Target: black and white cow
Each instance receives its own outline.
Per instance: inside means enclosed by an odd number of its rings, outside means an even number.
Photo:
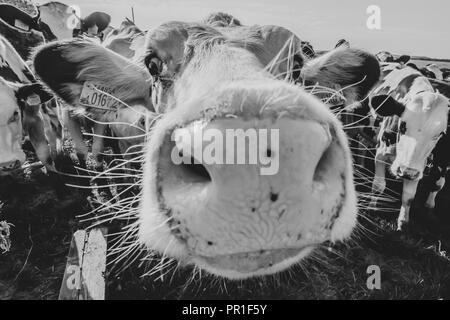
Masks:
[[[371,98],[371,104],[376,113],[384,118],[378,138],[379,145],[375,156],[375,177],[373,183],[373,192],[377,194],[382,193],[386,187],[385,174],[385,169],[388,164],[394,176],[403,180],[403,187],[402,204],[398,220],[398,229],[408,222],[411,205],[416,193],[418,182],[422,178],[426,164],[428,158],[440,140],[447,133],[449,101],[445,96],[436,91],[429,79],[413,68],[400,66],[396,64],[386,64],[382,69],[383,79]],[[430,201],[429,206],[434,206]]]
[[[125,19],[118,28],[113,28],[104,38],[102,44],[105,47],[129,59],[130,59],[143,55],[137,51],[144,49],[145,33],[142,31],[133,23],[129,19]]]
[[[450,181],[445,181],[446,174],[450,166],[450,112],[447,127],[447,131],[438,142],[432,153],[429,173],[426,181],[426,187],[429,192],[429,194],[425,204],[426,208],[433,210],[436,204],[435,201],[436,197],[439,192],[443,188],[445,183],[449,183]],[[431,79],[430,81],[435,90],[442,94],[450,100],[450,84],[446,82]]]
[[[31,143],[35,150],[38,157],[48,170],[56,171],[53,161],[60,152],[62,129],[57,114],[57,105],[53,95],[47,93],[37,81],[26,64],[20,57],[18,53],[6,39],[0,36],[0,116],[1,120],[0,139],[0,168],[16,166],[25,160],[21,146],[23,134],[28,135]]]
[[[38,20],[32,17],[25,12],[9,4],[0,4],[0,34],[10,42],[24,60],[27,60],[33,48],[45,41],[45,37],[41,31]]]

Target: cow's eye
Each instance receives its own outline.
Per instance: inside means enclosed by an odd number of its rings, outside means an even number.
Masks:
[[[10,123],[17,122],[19,119],[19,112],[17,111],[15,111],[8,121],[8,125]]]
[[[146,56],[144,61],[145,65],[149,71],[152,76],[157,76],[162,72],[163,64],[162,62],[157,56],[154,52],[152,52]]]
[[[301,74],[301,70],[303,66],[303,61],[302,57],[299,56],[295,56],[294,59],[292,74],[294,82],[299,80]]]
[[[139,122],[139,125],[143,128],[145,128],[146,120],[146,118],[144,117],[142,117]]]
[[[405,134],[407,129],[406,124],[407,123],[402,121],[400,124],[400,126],[399,130],[400,134],[404,135]]]

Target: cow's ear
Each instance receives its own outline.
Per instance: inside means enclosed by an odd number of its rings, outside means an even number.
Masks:
[[[347,100],[351,103],[365,99],[374,85],[378,82],[380,75],[380,66],[376,57],[369,53],[358,49],[339,47],[317,58],[308,61],[301,71],[301,78],[307,83],[313,85],[317,84],[329,88],[342,88],[343,93]]]
[[[34,68],[39,77],[48,87],[69,104],[74,105],[79,105],[80,96],[84,86],[87,82],[108,88],[117,99],[125,103],[138,102],[153,110],[151,102],[151,76],[145,68],[137,65],[110,50],[92,42],[78,39],[51,43],[38,48],[34,56]]]
[[[403,113],[405,109],[404,105],[388,95],[378,95],[371,98],[371,105],[375,112],[382,117],[386,117],[396,115],[400,117]]]

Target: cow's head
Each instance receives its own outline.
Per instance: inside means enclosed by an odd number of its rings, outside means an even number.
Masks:
[[[33,137],[38,143],[34,145],[40,159],[50,159],[47,140],[44,133],[41,135],[36,135],[34,131],[30,132],[36,127],[36,122],[40,112],[41,101],[48,101],[52,97],[38,84],[20,84],[9,82],[0,77],[0,170],[5,170],[12,169],[19,166],[25,160],[25,156],[21,148],[23,131]],[[35,103],[38,99],[39,103]]]
[[[398,177],[413,180],[417,180],[422,178],[427,159],[441,137],[447,130],[449,101],[442,95],[429,90],[412,95],[410,99],[403,100],[401,103],[389,95],[379,95],[372,98],[371,101],[372,106],[379,115],[386,117],[398,116],[399,120],[393,122],[398,127],[393,130],[396,134],[396,155],[391,167],[392,173]]]
[[[102,45],[107,48],[125,57],[130,59],[136,56],[137,51],[144,48],[144,43],[145,39],[144,34],[141,30],[130,21],[127,19],[122,22],[120,27],[108,33],[103,39]]]
[[[433,74],[432,78],[439,80],[443,80],[443,73],[440,69],[435,63],[431,63],[426,66],[426,70],[427,70]]]
[[[46,83],[68,101],[74,103],[80,94],[82,81],[102,81],[113,88],[122,100],[130,96],[129,103],[143,101],[152,86],[158,97],[156,108],[162,113],[148,136],[137,227],[138,241],[151,251],[187,264],[191,264],[217,275],[233,279],[271,274],[284,270],[303,259],[317,246],[326,241],[340,241],[349,237],[356,223],[356,199],[353,181],[352,162],[347,139],[340,123],[321,101],[284,79],[293,79],[293,73],[303,60],[300,41],[285,29],[277,27],[235,27],[228,29],[216,29],[209,26],[175,22],[162,25],[147,35],[146,54],[142,59],[154,79],[150,83],[139,67],[97,45],[75,41],[49,45],[42,48],[35,57],[36,72]],[[338,72],[330,75],[327,65],[339,70],[331,58],[322,65],[323,75],[332,77],[337,85],[343,85]],[[343,71],[367,62],[358,55],[356,59],[345,59],[339,66]],[[198,145],[179,138],[193,136],[205,138]],[[216,161],[203,157],[208,151]],[[348,52],[340,49],[349,58]],[[236,163],[239,157],[243,163]]]
[[[13,169],[21,164],[25,161],[25,155],[21,148],[22,136],[22,126],[20,110],[15,93],[15,88],[9,83],[4,80],[0,76],[0,170],[4,170]]]
[[[295,78],[294,73],[303,66],[300,40],[285,29],[277,27],[236,27],[219,30],[191,24],[169,23],[156,28],[148,35],[146,63],[151,73],[161,80],[163,106],[157,106],[166,113],[155,126],[148,144],[140,215],[139,238],[148,248],[170,257],[195,265],[216,275],[231,278],[244,278],[270,274],[284,270],[303,259],[318,245],[328,240],[337,241],[347,238],[355,225],[355,196],[352,178],[351,159],[346,138],[341,125],[322,103],[298,87],[282,80]],[[208,144],[185,147],[183,139],[177,141],[176,134],[192,136],[214,130],[226,136],[226,130],[241,129],[240,138],[245,138],[263,130],[279,130],[278,138],[259,147],[253,146],[259,156],[266,160],[279,160],[278,170],[272,175],[261,175],[262,164],[224,164],[197,158],[199,148],[207,153]],[[341,49],[337,54],[321,60],[322,76],[335,85],[344,87],[344,82],[359,83],[359,74],[348,79],[346,70],[362,68],[374,60],[361,58],[359,52]],[[220,141],[219,154],[244,152],[243,147],[251,148],[250,142],[238,146],[226,146],[227,141]],[[185,162],[175,164],[174,159],[181,152]],[[321,81],[320,72],[315,70],[314,75]],[[379,75],[378,63],[372,72]],[[336,77],[344,73],[346,77]]]
[[[37,6],[39,13],[39,23],[42,31],[47,34],[47,41],[48,39],[48,35],[52,35],[53,37],[61,40],[66,39],[72,38],[73,28],[79,25],[79,20],[75,14],[77,14],[74,9],[65,4],[58,2],[50,2]]]

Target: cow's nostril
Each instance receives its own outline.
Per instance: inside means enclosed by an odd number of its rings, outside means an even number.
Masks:
[[[190,163],[184,163],[180,164],[180,165],[185,173],[189,174],[189,176],[196,177],[198,178],[195,180],[207,182],[211,181],[211,177],[209,173],[203,165],[198,163],[195,163],[195,159],[191,156]]]
[[[332,168],[331,161],[332,163],[336,146],[333,142],[325,151],[322,155],[316,167],[313,178],[313,181],[318,182],[323,182],[324,180],[328,175],[328,171]]]
[[[184,153],[177,148],[176,144],[168,139],[164,145],[161,151],[159,165],[160,163],[160,174],[171,188],[179,188],[188,185],[192,186],[192,184],[203,185],[207,184],[212,181],[210,174],[204,164],[195,159],[195,157]],[[175,154],[179,157],[178,159],[172,158]]]

